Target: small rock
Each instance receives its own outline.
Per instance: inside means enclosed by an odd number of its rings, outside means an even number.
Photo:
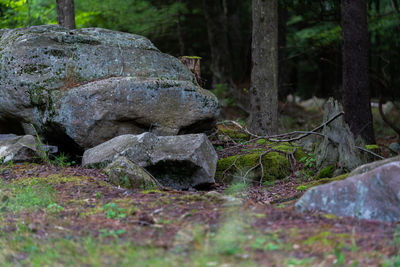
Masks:
[[[47,146],[39,143],[35,137],[31,135],[20,136],[12,135],[2,135],[2,138],[0,140],[0,161],[4,163],[12,161],[16,163],[21,162],[35,162],[42,157],[43,157],[43,153],[51,153],[58,150],[56,146]]]
[[[142,168],[125,157],[121,156],[107,166],[104,171],[107,175],[111,182],[115,185],[130,189],[152,189],[160,187],[157,181],[148,173]]]
[[[400,154],[400,144],[398,143],[391,143],[388,147],[391,152],[398,154]]]

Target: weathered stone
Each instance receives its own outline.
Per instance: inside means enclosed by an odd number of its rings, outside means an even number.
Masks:
[[[161,52],[145,37],[131,34],[96,28],[70,30],[54,25],[46,25],[2,31],[0,42],[0,133],[29,133],[31,129],[30,122],[34,125],[38,132],[50,141],[61,144],[68,148],[85,149],[92,147],[122,134],[137,134],[150,131],[160,135],[201,132],[211,128],[219,112],[217,99],[213,94],[199,87],[192,73],[177,59]]]
[[[144,168],[164,186],[180,189],[184,189],[201,185],[215,183],[214,178],[216,167],[217,155],[212,145],[204,134],[196,134],[173,136],[157,136],[151,133],[144,133],[140,135],[125,135],[119,136],[95,147],[85,151],[82,161],[82,166],[88,166],[103,167],[112,162],[120,156],[124,156],[133,162]]]
[[[0,135],[0,162],[5,163],[11,161],[16,163],[21,162],[34,162],[40,160],[41,157],[43,157],[43,153],[57,153],[57,147],[40,144],[34,136],[28,135],[22,136],[18,136],[11,134],[9,135]]]
[[[388,158],[383,160],[377,161],[375,161],[371,163],[360,166],[352,171],[349,175],[350,176],[352,176],[365,173],[373,170],[381,166],[392,162],[396,162],[399,161],[400,163],[400,156],[395,156],[397,157]]]
[[[391,222],[400,221],[400,161],[394,161],[385,164],[365,173],[352,176],[344,180],[333,182],[312,188],[305,193],[295,205],[295,208],[300,211],[320,211],[333,214],[340,216],[352,216],[360,219],[377,220]]]
[[[108,177],[111,183],[115,184],[115,185],[130,189],[152,189],[159,188],[159,184],[154,179],[151,175],[142,168],[125,157],[122,156],[117,158],[114,162],[110,163],[104,170]]]
[[[390,151],[396,154],[399,154],[400,156],[400,143],[391,143],[388,147]]]

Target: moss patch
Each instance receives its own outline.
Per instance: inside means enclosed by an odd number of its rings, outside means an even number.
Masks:
[[[334,169],[334,165],[330,165],[320,170],[318,174],[317,174],[315,178],[317,179],[326,178],[331,178],[333,175]]]
[[[222,125],[218,125],[218,129],[222,134],[227,136],[232,139],[236,141],[248,141],[250,138],[250,136],[234,126]]]
[[[349,175],[349,173],[347,173],[336,177],[330,178],[323,178],[319,180],[311,182],[311,183],[304,185],[302,185],[302,190],[300,191],[307,190],[310,188],[320,185],[332,182],[333,181],[337,181],[346,179]]]
[[[218,160],[217,164],[216,179],[221,181],[229,182],[242,179],[253,181],[258,181],[262,178],[263,181],[279,179],[286,177],[289,173],[289,163],[284,154],[276,152],[265,153],[262,157],[261,161],[263,168],[263,172],[261,167],[261,166],[254,168],[255,166],[259,165],[260,159],[262,152],[257,152],[244,155],[238,155]],[[261,177],[262,173],[263,173],[263,177]],[[253,168],[253,170],[248,171]]]
[[[285,153],[292,154],[297,162],[306,155],[300,146],[295,144],[283,143],[276,143],[268,142],[263,139],[261,139],[254,142],[258,145],[265,145],[265,147],[258,147],[246,149],[250,154],[232,156],[225,158],[219,159],[217,163],[216,180],[221,181],[228,182],[244,180],[247,181],[272,181],[284,178],[290,174],[290,163]],[[262,155],[262,169],[260,165],[260,156]],[[267,150],[271,151],[263,155]]]

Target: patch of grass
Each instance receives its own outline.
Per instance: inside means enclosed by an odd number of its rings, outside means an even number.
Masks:
[[[108,203],[103,206],[103,210],[106,214],[106,217],[110,219],[121,219],[126,218],[126,216],[125,209],[121,208],[118,207],[116,203],[111,202],[109,203]]]
[[[0,183],[0,211],[19,211],[25,209],[34,209],[38,208],[45,207],[55,202],[56,198],[56,193],[54,189],[48,184],[43,182],[38,181],[34,179],[30,181],[30,183],[23,184],[5,183],[4,182]]]
[[[284,248],[284,246],[279,239],[276,233],[269,233],[265,234],[256,236],[252,243],[250,244],[251,248],[260,250],[265,251],[272,251],[279,250]]]
[[[229,186],[224,192],[224,194],[229,195],[231,195],[235,196],[241,193],[243,193],[247,191],[249,187],[249,185],[245,183],[241,182],[237,182]]]
[[[58,213],[63,211],[63,207],[56,203],[52,203],[47,206],[47,211],[54,214],[54,213]]]
[[[126,230],[124,229],[110,230],[104,229],[100,229],[99,232],[100,232],[102,237],[112,237],[117,239],[118,238],[122,235],[126,233]]]
[[[290,258],[285,261],[285,266],[311,266],[311,265],[314,260],[313,258],[305,258],[301,259],[297,258]]]
[[[74,165],[77,163],[74,161],[70,161],[68,156],[63,153],[60,153],[59,155],[54,158],[54,160],[51,160],[51,164],[58,166],[62,168],[68,167],[69,166]]]

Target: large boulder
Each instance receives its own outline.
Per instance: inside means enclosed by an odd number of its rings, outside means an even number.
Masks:
[[[45,145],[40,142],[33,135],[18,136],[11,134],[4,135],[0,134],[0,163],[15,162],[13,163],[24,162],[31,162],[40,161],[44,157],[49,155],[49,153],[56,153],[58,149],[54,146],[49,146]]]
[[[161,52],[145,37],[131,34],[96,28],[71,30],[55,25],[46,25],[8,30],[1,30],[0,35],[0,133],[32,133],[30,123],[34,125],[38,132],[49,140],[65,147],[80,150],[87,149],[120,135],[129,133],[136,134],[151,131],[159,135],[171,135],[200,132],[211,128],[219,112],[217,99],[212,93],[199,87],[193,74],[177,59]]]
[[[333,182],[312,188],[305,193],[298,201],[295,205],[295,208],[300,211],[320,211],[333,214],[340,216],[352,216],[360,219],[377,220],[391,222],[395,222],[400,220],[400,159],[384,164],[366,172],[362,171],[369,169],[365,167],[358,169],[356,175],[348,177],[347,179]]]
[[[185,189],[215,183],[214,177],[216,169],[217,155],[212,145],[205,134],[193,134],[174,136],[157,136],[151,133],[145,133],[138,135],[124,135],[116,137],[104,143],[85,151],[82,160],[83,167],[103,167],[123,156],[141,167],[145,168],[161,185],[179,189]]]

